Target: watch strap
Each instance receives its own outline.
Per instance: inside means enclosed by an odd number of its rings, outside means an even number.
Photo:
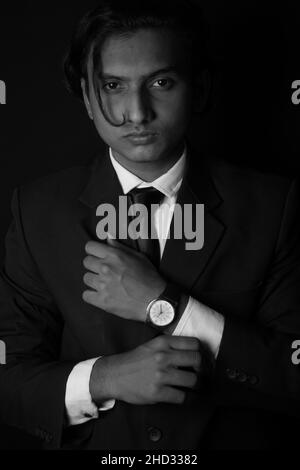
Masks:
[[[157,298],[161,300],[166,300],[172,304],[175,309],[177,308],[180,301],[181,293],[181,291],[177,285],[173,283],[168,282],[164,290],[160,296]]]

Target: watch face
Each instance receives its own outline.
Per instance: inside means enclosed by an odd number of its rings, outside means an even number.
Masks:
[[[151,320],[155,325],[160,326],[165,326],[169,324],[173,321],[175,313],[173,306],[167,301],[165,300],[156,300],[152,305],[149,313]]]

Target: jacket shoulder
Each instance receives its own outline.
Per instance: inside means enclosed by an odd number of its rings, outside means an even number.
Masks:
[[[211,175],[216,185],[224,193],[232,193],[236,196],[240,195],[240,197],[255,199],[262,201],[269,200],[285,197],[294,183],[299,184],[298,177],[288,174],[281,174],[275,171],[268,171],[248,166],[240,166],[236,164],[214,156],[211,161]]]
[[[76,166],[61,170],[39,178],[29,183],[20,186],[19,189],[23,199],[26,201],[36,201],[37,205],[39,203],[53,202],[57,201],[70,200],[80,195],[80,193],[84,188],[88,178],[89,172],[89,167],[84,165],[80,166]]]

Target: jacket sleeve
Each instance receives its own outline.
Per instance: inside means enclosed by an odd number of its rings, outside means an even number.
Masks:
[[[71,361],[59,361],[61,336],[64,324],[62,316],[58,310],[39,273],[38,267],[33,258],[27,244],[22,221],[20,190],[16,189],[13,195],[11,208],[14,216],[6,237],[5,259],[0,278],[0,339],[6,343],[6,364],[0,366],[0,418],[4,423],[16,427],[41,439],[45,448],[60,448],[62,433],[65,422],[65,395],[66,383],[69,375],[76,363]]]
[[[246,322],[233,317],[225,319],[225,326],[215,367],[215,379],[216,395],[220,404],[224,406],[253,407],[300,415],[300,366],[293,364],[292,357],[293,351],[292,346],[293,340],[300,340],[300,199],[299,182],[296,178],[291,184],[287,193],[286,199],[273,257],[263,288],[258,309],[251,321]]]

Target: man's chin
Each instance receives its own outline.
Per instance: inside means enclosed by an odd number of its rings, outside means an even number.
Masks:
[[[149,163],[159,161],[161,158],[161,150],[156,149],[152,148],[146,148],[146,146],[137,146],[128,151],[126,148],[126,152],[123,151],[118,153],[123,158],[130,161],[137,163]]]

